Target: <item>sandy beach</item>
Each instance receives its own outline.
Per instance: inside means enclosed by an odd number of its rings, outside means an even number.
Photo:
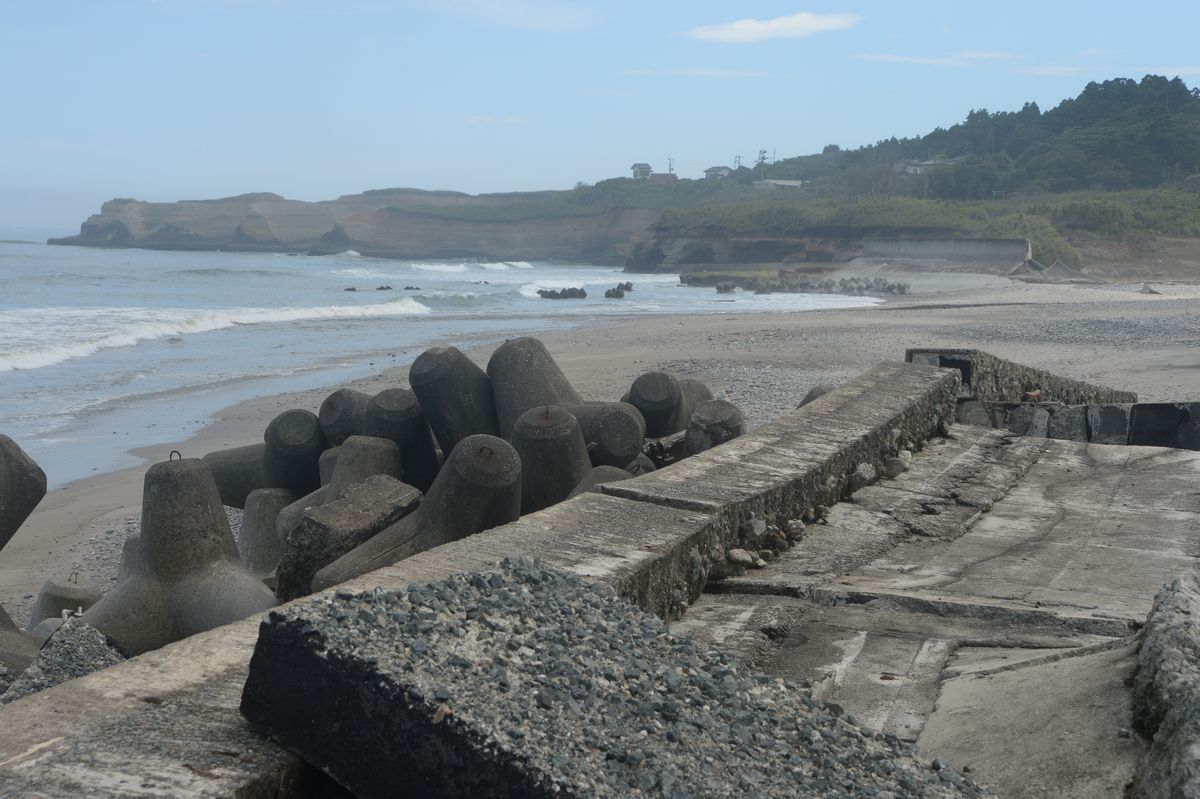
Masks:
[[[1142,283],[1055,287],[999,280],[969,282],[891,300],[871,308],[803,312],[620,318],[607,318],[541,337],[581,394],[594,399],[618,399],[638,374],[655,368],[706,381],[715,393],[739,404],[753,427],[790,410],[813,385],[845,381],[879,361],[903,359],[905,347],[972,347],[1078,379],[1137,392],[1142,401],[1193,400],[1200,362],[1200,284],[1154,283],[1157,294],[1140,294]],[[19,624],[26,622],[34,594],[46,579],[67,577],[74,570],[84,578],[99,579],[112,564],[111,555],[139,514],[144,468],[178,450],[187,458],[260,440],[264,427],[279,411],[295,407],[315,410],[336,384],[304,392],[260,397],[214,411],[208,424],[187,440],[133,452],[146,460],[139,467],[91,476],[51,491],[0,555],[0,602]],[[349,384],[368,393],[406,384],[407,367],[398,367]],[[484,365],[495,345],[468,350],[473,359]]]

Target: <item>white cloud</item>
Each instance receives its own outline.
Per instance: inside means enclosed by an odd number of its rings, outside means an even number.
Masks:
[[[700,68],[653,69],[639,68],[624,69],[624,75],[635,76],[660,77],[732,78],[766,78],[771,77],[769,73],[759,71],[728,69]]]
[[[697,27],[678,34],[690,38],[727,43],[751,43],[775,39],[787,39],[800,38],[818,33],[849,28],[859,23],[862,19],[858,14],[846,13],[821,14],[802,12],[767,20],[745,19],[732,22]]]
[[[465,117],[464,120],[466,124],[474,126],[489,125],[494,121],[492,116],[488,114],[473,114]]]

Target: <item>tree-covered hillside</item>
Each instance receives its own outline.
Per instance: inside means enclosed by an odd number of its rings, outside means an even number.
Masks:
[[[820,154],[783,160],[742,172],[741,180],[763,177],[802,179],[844,189],[851,196],[887,197],[897,195],[942,199],[987,199],[999,192],[1029,194],[1090,190],[1112,191],[1168,185],[1200,172],[1200,89],[1190,89],[1178,78],[1147,76],[1140,81],[1121,79],[1089,84],[1079,96],[1043,113],[1035,103],[1027,103],[1021,110],[990,113],[986,109],[972,110],[963,122],[916,138],[893,138],[851,151],[831,145]]]

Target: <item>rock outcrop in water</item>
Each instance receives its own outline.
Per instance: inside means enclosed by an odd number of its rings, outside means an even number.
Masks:
[[[99,213],[87,218],[76,236],[52,239],[48,243],[103,247],[136,247],[153,249],[294,252],[332,254],[353,250],[364,255],[393,258],[471,258],[483,260],[544,260],[622,263],[627,243],[656,220],[659,210],[627,208],[564,214],[540,209],[530,193],[479,195],[410,189],[383,189],[317,202],[293,201],[272,193],[255,193],[213,200],[154,203],[119,198],[104,203]]]

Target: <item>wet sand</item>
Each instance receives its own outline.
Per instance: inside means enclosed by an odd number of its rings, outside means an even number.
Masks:
[[[591,399],[618,399],[641,371],[660,368],[707,381],[714,392],[741,404],[752,426],[763,423],[793,407],[814,384],[845,381],[881,360],[903,360],[905,347],[972,347],[1077,379],[1135,391],[1143,401],[1197,399],[1200,379],[1200,284],[1154,283],[1157,295],[1140,294],[1141,283],[1094,286],[1045,286],[996,280],[949,283],[939,275],[943,292],[892,299],[877,307],[797,313],[610,318],[541,337],[579,391]],[[134,451],[146,461],[136,468],[93,476],[51,491],[0,554],[0,603],[23,625],[35,592],[46,579],[66,576],[87,553],[92,539],[139,516],[144,468],[177,449],[186,457],[198,457],[210,451],[260,441],[264,426],[280,411],[297,406],[315,411],[335,385],[298,393],[263,396],[215,411],[205,428],[185,441]],[[407,366],[348,384],[368,393],[406,384]],[[484,366],[494,346],[471,349],[468,355]]]

